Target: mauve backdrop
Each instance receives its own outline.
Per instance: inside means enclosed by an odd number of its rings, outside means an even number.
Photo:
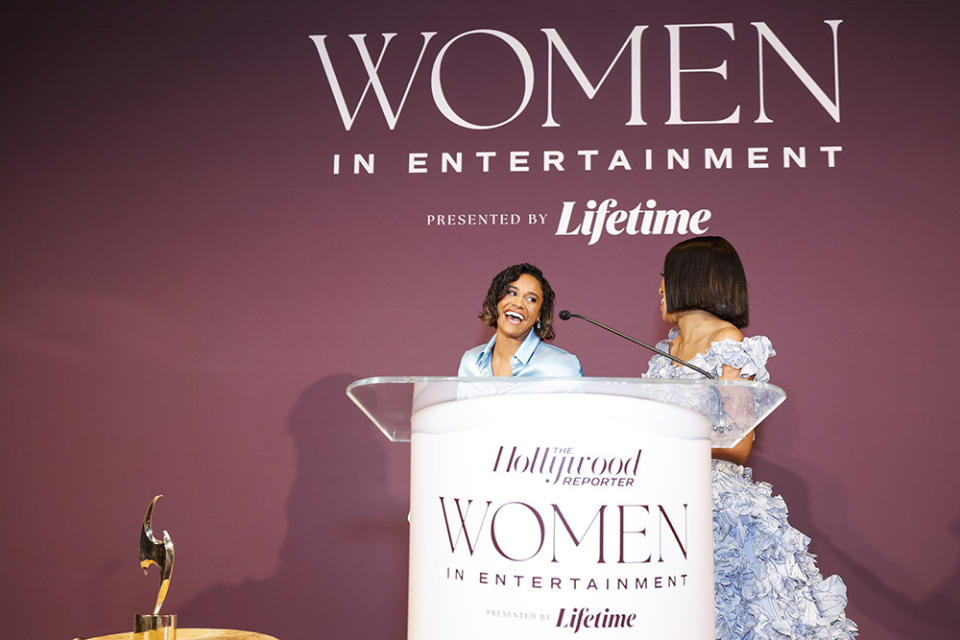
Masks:
[[[585,312],[652,342],[664,334],[656,292],[662,255],[680,236],[604,236],[592,247],[580,236],[554,236],[562,202],[612,197],[628,208],[649,197],[668,207],[711,208],[710,232],[727,236],[740,250],[751,282],[753,333],[770,335],[779,353],[770,368],[789,399],[764,425],[751,464],[787,500],[793,524],[812,537],[823,574],[841,574],[849,587],[848,613],[870,640],[952,638],[960,626],[960,510],[954,486],[958,436],[953,355],[957,352],[958,114],[956,2],[635,2],[491,2],[464,5],[423,1],[406,5],[376,2],[33,2],[3,9],[2,218],[0,225],[0,567],[4,637],[66,639],[128,630],[135,613],[150,610],[157,584],[136,568],[136,531],[149,498],[162,491],[154,525],[172,531],[178,557],[166,611],[179,613],[181,625],[255,629],[284,639],[405,637],[407,448],[387,443],[343,394],[350,380],[375,375],[453,375],[461,352],[488,336],[474,317],[492,273],[515,261],[537,262],[559,291],[559,306]],[[439,48],[458,33],[483,28],[509,32],[529,50],[537,77],[529,106],[514,122],[490,131],[468,131],[443,118],[430,95],[429,72]],[[523,87],[519,66],[502,42],[483,36],[459,40],[444,59],[444,91],[464,117],[494,123],[515,110]],[[386,92],[397,106],[424,32],[436,30],[395,129],[389,130],[371,92],[350,131],[344,130],[311,35],[325,34],[351,109],[366,81],[348,34],[364,33],[375,56],[385,31],[398,33],[381,68]],[[629,66],[622,57],[593,101],[587,100],[565,66],[555,58],[555,128],[545,128],[547,46],[541,28],[555,27],[595,83],[634,25],[649,25],[642,46],[643,114],[648,126],[627,127]],[[753,124],[757,114],[757,33],[749,23],[764,20],[833,99],[830,19],[843,19],[838,32],[842,121],[834,122],[769,47],[765,49],[768,125]],[[645,369],[645,354],[584,324],[563,324],[557,343],[579,354],[588,375],[636,376]],[[667,24],[729,23],[737,38],[706,28],[683,31],[681,65],[688,69],[728,65],[729,76],[687,74],[682,82],[684,117],[719,120],[741,105],[740,125],[665,126],[669,108]],[[428,228],[428,212],[547,212],[546,226]],[[502,158],[509,150],[565,150],[568,171],[510,173]],[[436,153],[497,151],[500,159],[488,174],[469,163],[462,173],[439,173]],[[332,154],[376,153],[374,175],[332,175]],[[734,169],[703,169],[702,149],[733,147]],[[808,146],[807,169],[778,167],[781,146]],[[773,169],[744,169],[747,146],[770,146]],[[691,169],[664,169],[665,148],[691,148]],[[408,175],[406,153],[431,152],[431,173]],[[622,147],[636,165],[632,171],[605,169],[612,152]],[[593,172],[575,160],[578,148],[600,150]],[[843,146],[832,169],[815,150],[821,145]],[[647,147],[659,162],[650,172],[638,166]]]

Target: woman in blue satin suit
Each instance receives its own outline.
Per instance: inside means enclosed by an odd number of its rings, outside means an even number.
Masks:
[[[513,376],[578,377],[583,375],[578,358],[572,354],[545,342],[554,338],[553,319],[554,291],[540,269],[530,264],[520,263],[506,268],[494,277],[486,295],[479,318],[486,325],[495,328],[494,336],[486,343],[466,351],[461,360],[458,376],[465,377]]]

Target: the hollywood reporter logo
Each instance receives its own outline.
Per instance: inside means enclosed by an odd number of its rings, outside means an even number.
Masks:
[[[544,503],[528,497],[497,503],[489,499],[446,496],[438,497],[451,554],[464,547],[472,557],[488,534],[492,550],[501,558],[515,562],[531,561],[546,550],[551,564],[561,562],[557,557],[572,551],[562,543],[568,539],[581,556],[595,552],[597,564],[606,564],[612,551],[618,565],[686,561],[688,544],[688,503],[629,503],[562,506],[556,502]],[[490,468],[495,474],[506,474],[512,483],[526,480],[556,486],[635,487],[642,450],[637,449],[622,455],[575,455],[572,448],[544,446],[526,448],[512,445],[499,445]],[[580,577],[551,576],[549,588],[561,588],[565,578],[574,584]],[[630,490],[624,497],[635,497]]]
[[[515,446],[501,445],[498,449],[492,467],[493,473],[519,474],[543,479],[546,484],[573,486],[629,487],[634,485],[638,472],[642,450],[638,449],[625,455],[601,456],[575,455],[572,448],[544,446],[536,447],[532,451]]]

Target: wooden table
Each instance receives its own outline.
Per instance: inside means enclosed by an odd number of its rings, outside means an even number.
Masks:
[[[254,632],[237,630],[186,628],[177,628],[176,633],[177,640],[278,640],[275,637]],[[85,639],[87,640],[133,640],[134,632],[127,632]]]

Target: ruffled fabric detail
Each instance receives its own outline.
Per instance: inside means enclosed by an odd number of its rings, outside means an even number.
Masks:
[[[712,343],[706,354],[698,354],[688,362],[720,376],[724,365],[739,369],[741,378],[751,378],[759,382],[769,382],[770,376],[765,363],[776,354],[769,339],[764,336],[744,337],[742,342],[729,339]],[[690,368],[678,365],[662,355],[654,354],[649,361],[648,371],[643,377],[660,378],[700,378],[700,374]],[[661,340],[656,346],[663,351],[669,352],[671,341],[679,335],[679,331],[675,328],[670,331],[667,340]]]
[[[752,469],[714,459],[712,472],[716,619],[717,640],[849,640],[857,635],[857,625],[845,616],[846,588],[839,576],[821,577],[814,556],[807,551],[810,539],[787,523],[787,508],[781,496],[773,496],[771,484],[752,482]],[[739,342],[728,340],[713,343],[706,354],[698,354],[690,363],[719,375],[724,364],[739,369],[742,376],[766,383],[770,378],[765,362],[776,353],[767,337],[757,336]],[[698,373],[655,354],[651,359],[646,377],[676,379],[702,377]],[[711,406],[708,415],[714,416],[714,430],[722,430],[720,406]],[[668,353],[671,341],[680,333],[675,329],[656,346]]]
[[[816,566],[815,556],[808,552],[809,538],[788,524],[786,506],[781,496],[773,496],[771,484],[752,482],[752,469],[714,459],[712,472],[716,616],[717,639],[724,640],[849,640],[857,635],[857,625],[845,616],[846,587],[838,575],[823,579]]]

